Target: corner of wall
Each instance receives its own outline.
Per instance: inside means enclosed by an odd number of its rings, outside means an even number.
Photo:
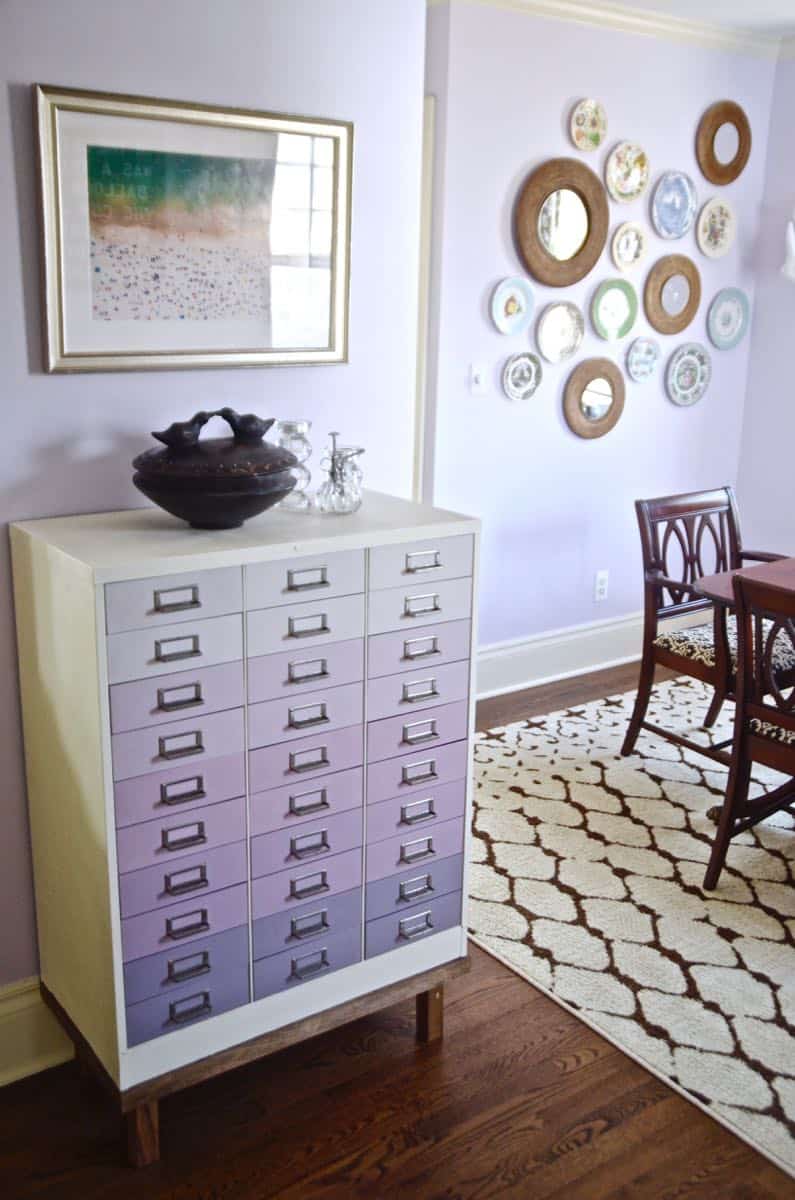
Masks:
[[[0,990],[0,1087],[67,1061],[74,1057],[74,1047],[41,998],[38,976],[9,984]]]

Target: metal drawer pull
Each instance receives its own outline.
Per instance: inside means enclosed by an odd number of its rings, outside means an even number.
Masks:
[[[323,788],[315,791],[289,796],[289,814],[297,816],[310,814],[326,810],[331,807],[327,799],[327,790]],[[320,797],[316,800],[308,800],[309,797]],[[302,800],[307,800],[302,804],[298,804]]]
[[[173,917],[167,918],[165,924],[165,936],[173,940],[178,940],[199,933],[209,931],[208,911],[205,907],[193,912]],[[181,922],[188,922],[186,925]]]
[[[421,638],[410,639],[404,640],[404,649],[403,658],[407,660],[413,660],[425,658],[441,653],[438,644],[438,636],[435,635]],[[414,647],[423,647],[427,647],[423,649],[414,649]]]
[[[300,980],[304,980],[325,970],[330,966],[327,947],[320,950],[291,960],[291,970],[290,977]]]
[[[193,731],[188,733],[162,736],[158,737],[158,757],[168,760],[173,760],[203,753],[205,749],[203,741],[202,731]]]
[[[169,851],[179,850],[207,843],[207,838],[204,821],[198,821],[192,824],[161,830],[161,848]],[[194,831],[189,833],[183,831]]]
[[[399,921],[399,937],[407,940],[411,940],[424,934],[433,929],[432,913],[430,909],[418,914],[404,918]]]
[[[203,776],[198,775],[193,777],[161,784],[160,789],[160,803],[169,806],[174,806],[193,801],[206,798]],[[192,785],[187,791],[177,790],[185,787],[187,785]]]
[[[328,623],[328,617],[326,613],[321,613],[308,616],[289,616],[288,621],[288,637],[295,638],[313,637],[318,635],[330,633],[331,629]],[[308,626],[306,622],[314,622]]]
[[[402,744],[412,745],[438,738],[437,719],[431,719],[409,723],[403,725]]]
[[[186,636],[159,639],[155,639],[155,660],[164,663],[183,660],[201,656],[200,639],[198,634]],[[164,649],[171,646],[171,650]]]
[[[209,1015],[212,1011],[209,991],[203,991],[193,996],[173,1001],[169,1005],[169,1020],[176,1024],[184,1023],[205,1015]]]
[[[401,824],[410,825],[436,817],[436,813],[434,801],[433,797],[429,797],[401,805]],[[413,809],[419,809],[415,812],[412,812]]]
[[[173,983],[181,983],[210,972],[211,968],[209,950],[204,950],[199,953],[168,961],[166,981]]]
[[[330,719],[328,715],[326,701],[318,704],[307,705],[288,709],[288,727],[297,730],[314,727],[328,723]],[[305,716],[296,715],[302,713],[309,714]]]
[[[289,771],[299,773],[330,766],[327,746],[322,746],[305,751],[291,752],[289,756]],[[308,760],[304,759],[306,755],[315,755],[316,757]]]
[[[208,887],[207,868],[205,863],[198,866],[180,871],[164,874],[164,892],[170,895],[178,896]]]
[[[441,555],[441,551],[437,550],[427,550],[423,551],[416,551],[407,553],[405,557],[405,573],[417,573],[429,570],[437,569],[442,566]]]
[[[327,872],[324,870],[313,874],[299,877],[290,881],[290,899],[304,899],[328,891],[330,887],[327,878]]]
[[[425,595],[409,596],[404,597],[404,616],[411,617],[416,617],[441,612],[440,597],[438,593],[430,593]]]
[[[201,683],[197,682],[177,687],[157,689],[157,710],[164,712],[177,711],[204,705]],[[168,700],[169,696],[176,697]]]
[[[287,592],[300,592],[329,587],[328,572],[327,566],[298,569],[287,569]],[[299,582],[302,576],[308,576],[303,582]]]
[[[411,785],[428,782],[439,778],[435,759],[429,759],[424,761],[404,765],[402,768],[402,774],[401,783],[407,785]]]
[[[300,859],[329,852],[331,848],[327,828],[307,834],[293,835],[290,840],[290,852],[289,857]]]
[[[424,858],[435,855],[433,843],[433,836],[423,838],[408,842],[402,843],[400,850],[400,861],[411,864]],[[414,847],[418,849],[411,849]]]
[[[440,696],[435,677],[425,679],[403,684],[402,693],[402,702],[407,703],[415,703]]]
[[[198,585],[187,585],[185,586],[154,590],[153,595],[154,612],[166,614],[200,608],[201,604]],[[165,597],[173,597],[167,601]]]
[[[288,677],[287,682],[291,684],[320,680],[329,677],[326,659],[319,659],[288,663]]]
[[[402,882],[400,883],[398,901],[410,901],[435,890],[432,881],[432,876],[428,873]]]
[[[329,929],[328,910],[322,909],[315,912],[298,917],[291,918],[291,930],[290,937],[298,939],[309,937]]]

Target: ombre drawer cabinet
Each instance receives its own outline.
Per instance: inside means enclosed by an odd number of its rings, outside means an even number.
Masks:
[[[154,509],[32,521],[13,525],[11,537],[43,997],[72,1035],[79,1055],[102,1076],[125,1115],[130,1159],[139,1166],[158,1158],[158,1099],[176,1090],[413,995],[417,997],[418,1038],[428,1040],[441,1035],[443,982],[467,967],[465,919],[478,521],[371,491],[357,515],[332,517],[269,512],[240,529],[219,533],[193,531]]]

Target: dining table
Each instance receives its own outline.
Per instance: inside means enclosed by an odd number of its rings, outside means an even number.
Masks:
[[[694,591],[718,604],[728,608],[734,605],[733,579],[735,575],[752,578],[764,583],[779,587],[783,587],[795,591],[795,557],[777,559],[749,567],[744,567],[704,576],[696,579],[693,584]]]

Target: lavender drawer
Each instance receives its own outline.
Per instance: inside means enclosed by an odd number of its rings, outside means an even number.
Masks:
[[[191,990],[205,980],[214,983],[237,967],[248,967],[249,943],[247,924],[236,927],[191,943],[183,949],[177,947],[127,963],[124,969],[125,1002],[130,1005],[159,994],[174,994],[183,989]]]
[[[187,1026],[231,1010],[249,1002],[249,975],[247,965],[241,965],[213,978],[200,978],[176,992],[165,995],[159,995],[129,1006],[126,1011],[127,1045],[133,1046],[176,1031]]]
[[[363,687],[360,682],[339,687],[327,688],[295,697],[285,697],[253,705],[248,708],[249,746],[254,747],[268,746],[303,737],[318,731],[325,732],[362,723],[363,716]]]
[[[413,796],[400,796],[368,806],[367,815],[367,841],[368,845],[417,829],[423,832],[441,822],[464,816],[466,796],[466,781],[462,779],[452,783],[426,787]]]
[[[366,881],[369,883],[400,871],[419,870],[440,859],[462,853],[464,834],[463,817],[443,822],[426,830],[414,829],[398,836],[368,846],[366,853]]]
[[[289,870],[253,879],[252,884],[252,915],[254,919],[267,916],[284,909],[291,910],[309,902],[325,901],[329,896],[360,887],[362,880],[362,853],[360,847],[348,852],[333,856],[318,864],[305,863]]]
[[[313,600],[277,608],[249,611],[246,616],[248,654],[252,657],[287,651],[299,650],[303,651],[335,642],[362,638],[364,630],[364,597],[360,594],[333,598],[319,596]]]
[[[368,623],[369,633],[376,635],[396,630],[402,631],[433,624],[469,619],[471,615],[472,601],[472,579],[466,578],[435,582],[431,580],[409,584],[402,587],[370,592],[368,600],[369,619]]]
[[[243,752],[209,760],[194,768],[192,764],[186,763],[167,770],[117,782],[114,787],[116,816],[116,825],[120,828],[172,814],[190,812],[198,806],[220,802],[245,794],[245,758]]]
[[[121,922],[123,962],[154,954],[165,949],[175,950],[196,940],[246,923],[248,919],[248,907],[247,884],[242,884],[202,897],[190,897],[181,903],[159,910],[127,918]]]
[[[471,648],[471,624],[469,620],[441,622],[438,625],[371,636],[368,640],[368,677],[374,678],[426,666],[436,667],[446,663],[469,659]]]
[[[397,949],[461,924],[462,918],[462,898],[460,893],[450,893],[408,910],[394,913],[365,923],[365,957],[369,958]]]
[[[254,836],[268,833],[286,827],[292,827],[315,820],[319,815],[330,817],[339,812],[361,807],[363,800],[363,772],[361,767],[327,776],[314,782],[298,783],[252,795],[250,805],[250,836]]]
[[[370,589],[382,589],[428,582],[471,576],[473,565],[473,535],[458,535],[450,537],[374,547],[370,552],[369,583]]]
[[[240,567],[230,567],[108,584],[105,589],[106,627],[108,634],[181,622],[191,617],[202,618],[242,612],[242,571]]]
[[[255,792],[302,780],[313,779],[323,775],[361,765],[363,757],[363,734],[361,724],[325,734],[320,733],[281,745],[257,749],[249,753],[250,789]]]
[[[423,868],[404,871],[367,884],[365,913],[367,922],[397,910],[403,911],[451,892],[461,893],[463,875],[464,855],[458,854],[438,860]]]
[[[369,723],[367,730],[368,760],[375,762],[419,748],[431,747],[467,737],[469,718],[468,703],[464,700],[429,710],[422,714],[409,714]]]
[[[288,950],[300,952],[300,948],[341,932],[353,929],[360,930],[362,913],[362,893],[360,887],[325,900],[320,900],[287,912],[282,912],[256,920],[253,924],[253,956],[255,960]]]
[[[244,748],[244,710],[240,708],[207,715],[196,715],[166,724],[112,735],[111,739],[114,780],[121,780],[164,769],[176,761],[189,762],[191,770],[199,770],[205,760],[242,752]]]
[[[246,881],[248,877],[247,842],[241,841],[220,846],[201,854],[190,855],[171,862],[122,874],[119,881],[120,897],[120,910],[122,918],[145,912],[171,904],[188,896],[201,896]]]
[[[169,869],[166,865],[198,852],[206,853],[217,846],[239,841],[246,837],[245,797],[239,797],[222,803],[194,808],[189,812],[178,810],[156,820],[125,827],[117,831],[117,845],[118,867],[120,874],[156,865]]]
[[[420,750],[370,765],[367,772],[367,799],[368,805],[395,797],[415,796],[426,791],[428,787],[467,778],[469,773],[469,743],[463,740],[448,745]]]
[[[108,682],[112,684],[167,674],[193,667],[203,667],[240,660],[243,656],[242,615],[236,614],[201,620],[186,621],[159,629],[145,629],[108,635],[106,640],[108,663]]]
[[[319,596],[327,598],[364,592],[364,551],[352,550],[248,565],[245,569],[247,605],[249,609],[274,607]]]
[[[242,660],[215,666],[184,671],[171,675],[114,685],[110,689],[111,731],[117,733],[165,723],[184,716],[203,715],[242,706],[244,702],[243,665]]]
[[[470,665],[467,660],[438,667],[427,665],[422,669],[370,680],[368,687],[368,720],[373,721],[414,712],[468,698]]]
[[[328,937],[310,946],[300,947],[259,960],[254,965],[254,998],[257,1000],[307,982],[324,977],[334,971],[361,961],[361,926],[359,925]]]
[[[330,817],[319,815],[314,820],[253,838],[251,844],[251,875],[256,877],[291,868],[313,869],[326,858],[361,846],[363,841],[363,813],[361,808],[346,811]]]
[[[290,697],[315,690],[319,687],[335,687],[361,681],[364,674],[364,638],[358,638],[347,641],[329,643],[319,652],[308,649],[296,649],[285,653],[266,655],[248,660],[248,696],[250,703],[275,699],[282,696]]]

